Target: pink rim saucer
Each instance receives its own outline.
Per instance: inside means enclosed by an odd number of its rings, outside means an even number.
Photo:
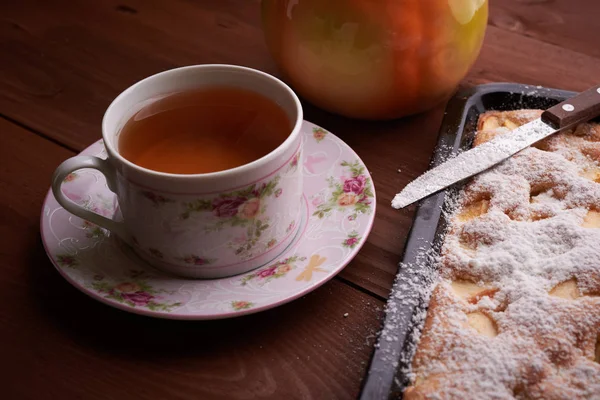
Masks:
[[[41,234],[46,252],[59,273],[75,287],[95,299],[122,310],[153,317],[173,319],[202,320],[227,318],[254,313],[278,306],[300,297],[322,285],[342,270],[353,258],[365,242],[374,221],[376,201],[372,179],[364,164],[353,150],[336,136],[305,120],[301,128],[304,139],[303,161],[305,208],[303,221],[296,239],[274,261],[244,274],[212,280],[196,280],[177,277],[158,271],[142,261],[130,249],[101,228],[69,213],[60,206],[49,190],[44,203],[41,218]],[[108,189],[104,177],[95,170],[83,169],[67,177],[62,188],[71,199],[95,211],[110,216],[116,212],[116,196]],[[106,158],[105,149],[101,139],[80,153]]]

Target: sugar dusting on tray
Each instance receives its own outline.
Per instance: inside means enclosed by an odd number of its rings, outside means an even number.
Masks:
[[[402,387],[408,384],[408,380],[398,381],[399,378],[406,378],[411,374],[409,365],[417,346],[425,318],[427,314],[426,310],[432,290],[438,282],[438,267],[440,250],[439,246],[429,243],[420,249],[413,263],[408,264],[404,263],[400,264],[400,269],[386,305],[386,322],[380,334],[379,340],[376,346],[383,351],[382,360],[396,368],[400,367],[401,373],[395,377],[397,386]],[[456,206],[456,193],[450,193],[445,199],[444,210],[454,210]],[[407,326],[412,327],[405,337],[399,336],[400,329]],[[404,348],[395,344],[400,341],[404,342]],[[450,218],[446,214],[443,218]]]

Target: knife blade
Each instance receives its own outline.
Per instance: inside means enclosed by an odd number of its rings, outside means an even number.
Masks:
[[[397,209],[402,208],[442,190],[454,184],[484,171],[539,141],[553,134],[594,118],[600,115],[600,86],[595,86],[550,108],[542,113],[541,117],[469,150],[461,153],[425,173],[407,185],[400,193],[396,194],[392,202],[392,207]]]

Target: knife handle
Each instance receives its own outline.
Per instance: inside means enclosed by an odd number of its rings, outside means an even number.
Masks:
[[[542,121],[551,125],[557,129],[563,128],[574,124],[588,121],[600,115],[600,85],[597,85],[566,100],[544,111],[541,116]]]

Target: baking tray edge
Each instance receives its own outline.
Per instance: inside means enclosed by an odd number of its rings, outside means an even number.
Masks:
[[[518,100],[505,109],[527,108],[526,100],[528,97],[546,100],[549,106],[573,96],[575,92],[514,83],[491,83],[461,89],[451,98],[447,105],[438,135],[438,140],[430,164],[431,169],[468,146],[464,137],[469,117],[469,113],[474,107],[477,115],[492,108],[487,108],[483,103],[486,95],[501,92],[513,95]],[[360,400],[377,400],[402,398],[403,384],[397,380],[401,366],[399,360],[413,331],[414,315],[425,304],[403,303],[393,296],[388,299],[386,307],[387,311],[378,336],[377,344],[370,361],[369,369],[362,383]],[[446,222],[442,216],[443,208],[447,196],[450,192],[459,190],[462,185],[458,184],[451,189],[437,193],[423,200],[418,204],[412,226],[409,232],[396,278],[391,293],[395,293],[404,279],[411,278],[415,275],[403,266],[416,264],[427,249],[437,248],[443,238],[439,233],[444,231]]]

